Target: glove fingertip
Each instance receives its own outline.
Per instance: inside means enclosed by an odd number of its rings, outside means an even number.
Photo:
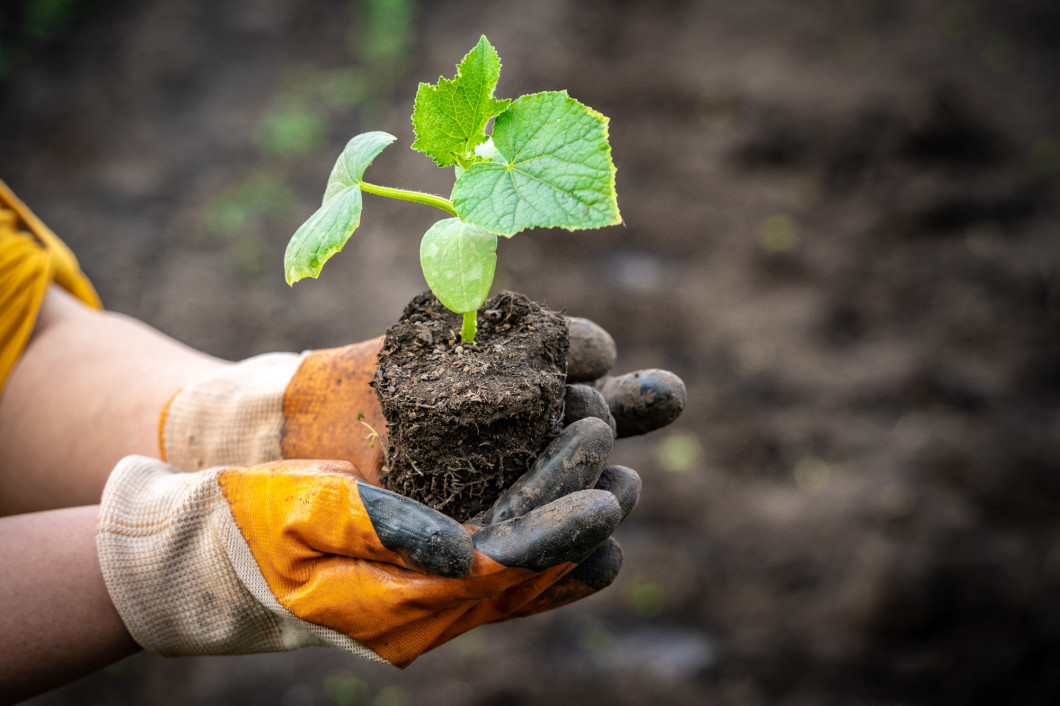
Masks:
[[[611,465],[606,467],[602,473],[596,487],[611,493],[615,496],[623,513],[623,519],[629,515],[638,503],[642,487],[642,481],[638,473],[632,469],[624,466]]]
[[[614,340],[608,332],[597,324],[587,319],[578,317],[568,317],[568,327],[570,335],[570,347],[567,364],[567,382],[585,382],[598,379],[606,375],[614,365],[617,359],[617,350]]]
[[[576,581],[586,586],[594,592],[607,587],[615,580],[623,563],[624,555],[620,545],[613,537],[609,537],[606,541],[597,548],[565,577],[570,580]]]
[[[622,521],[622,510],[616,498],[609,492],[590,488],[572,493],[522,516],[483,528],[472,537],[476,549],[504,566],[526,568],[539,571],[570,561],[576,561],[592,551],[609,537]]]
[[[491,508],[475,521],[495,523],[517,517],[570,493],[595,486],[613,446],[614,434],[606,423],[594,416],[570,423],[537,459],[533,467],[502,494]]]
[[[683,380],[673,372],[657,369],[647,369],[605,379],[599,387],[616,421],[618,437],[628,437],[647,433],[672,423],[682,413],[687,401],[687,392]]]
[[[464,576],[470,569],[474,558],[474,545],[470,533],[456,520],[411,499],[377,487],[358,482],[358,491],[380,543],[387,549],[398,555],[407,567],[449,578]]]
[[[564,405],[564,423],[569,424],[591,417],[599,419],[607,423],[614,435],[617,431],[616,422],[610,411],[607,401],[599,391],[585,384],[567,384]]]

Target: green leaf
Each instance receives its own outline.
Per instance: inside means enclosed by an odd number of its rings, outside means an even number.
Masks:
[[[284,259],[286,282],[291,284],[305,277],[317,277],[326,261],[333,255],[341,250],[359,224],[362,207],[361,180],[364,172],[378,154],[397,138],[384,132],[369,132],[352,138],[335,164],[329,177],[321,207],[295,232],[287,246]]]
[[[359,185],[366,170],[379,153],[397,139],[394,136],[382,131],[375,131],[358,135],[350,140],[334,166],[329,178],[323,199],[324,205],[332,197],[343,190]]]
[[[522,96],[496,118],[491,140],[498,154],[494,159],[469,165],[457,179],[451,197],[461,219],[506,237],[531,227],[560,227],[570,230],[594,228],[621,223],[615,190],[615,172],[608,140],[608,118],[569,97],[565,92],[545,92]]]
[[[411,148],[427,153],[441,167],[456,165],[464,166],[474,159],[474,148],[486,140],[485,130],[489,120],[503,111],[511,101],[494,99],[493,92],[499,77],[501,65],[498,54],[483,35],[476,46],[468,53],[457,67],[457,73],[452,81],[440,76],[437,85],[421,83],[417,91],[412,119],[416,138]]]
[[[497,258],[496,254],[497,240],[496,234],[454,218],[448,218],[435,223],[423,236],[420,249],[420,262],[427,283],[444,306],[457,313],[476,311],[487,298],[494,276]]]

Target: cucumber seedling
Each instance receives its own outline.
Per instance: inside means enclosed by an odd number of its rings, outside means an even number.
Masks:
[[[430,205],[450,214],[426,230],[420,245],[420,262],[426,282],[442,304],[463,317],[461,340],[473,344],[477,325],[477,311],[488,296],[496,268],[497,240],[534,227],[556,227],[572,230],[595,228],[621,223],[615,191],[615,169],[608,140],[608,118],[559,91],[532,93],[512,100],[493,97],[501,66],[497,52],[484,36],[462,60],[452,81],[441,76],[436,84],[419,84],[412,117],[415,139],[411,148],[428,154],[440,168],[454,167],[455,181],[450,197],[371,184],[362,178],[369,165],[396,137],[384,132],[365,132],[350,140],[329,176],[321,207],[295,232],[286,250],[284,264],[287,283],[318,276],[325,262],[343,247],[360,222],[363,192]]]

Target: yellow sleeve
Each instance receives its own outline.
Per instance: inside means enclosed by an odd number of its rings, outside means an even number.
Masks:
[[[103,308],[95,289],[84,274],[71,250],[19,200],[4,182],[0,179],[0,387],[1,391],[30,337],[43,299],[51,283],[56,283],[86,304],[97,309]]]

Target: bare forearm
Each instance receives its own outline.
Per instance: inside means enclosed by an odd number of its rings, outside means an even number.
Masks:
[[[228,363],[199,353],[139,322],[119,314],[91,311],[54,286],[46,299],[34,333],[0,399],[0,515],[5,515],[98,503],[102,487],[113,466],[127,454],[158,456],[158,422],[161,410],[172,394],[189,382],[209,374]]]
[[[110,601],[99,565],[95,543],[96,507],[89,506],[0,518],[0,563],[5,578],[0,583],[0,704],[11,703],[71,681],[135,652],[139,648],[129,635]]]
[[[95,545],[97,506],[104,485],[116,462],[130,454],[158,456],[158,422],[164,405],[178,389],[229,364],[182,345],[142,323],[119,314],[92,311],[55,286],[44,301],[33,333],[0,398],[0,517],[0,597],[0,704],[12,702],[75,679],[138,650],[109,599]]]

